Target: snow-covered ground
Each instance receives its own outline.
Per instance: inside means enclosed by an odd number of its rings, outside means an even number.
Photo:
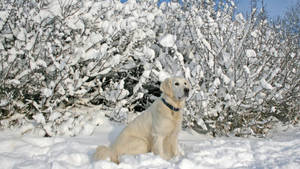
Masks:
[[[300,164],[300,128],[292,128],[274,133],[272,137],[264,139],[254,138],[239,138],[235,137],[219,138],[214,138],[207,136],[199,135],[189,130],[183,131],[180,135],[180,144],[185,154],[184,156],[174,159],[170,161],[166,161],[150,153],[136,156],[123,156],[119,165],[106,161],[93,161],[92,156],[98,144],[107,144],[114,139],[124,126],[110,122],[107,120],[95,130],[92,136],[87,136],[67,137],[59,136],[50,138],[40,137],[29,135],[22,136],[13,131],[0,131],[0,168],[5,169],[66,169],[70,168],[91,169],[98,169],[105,168],[109,169],[120,168],[130,169],[135,168],[173,168],[177,169],[214,168],[299,168]]]

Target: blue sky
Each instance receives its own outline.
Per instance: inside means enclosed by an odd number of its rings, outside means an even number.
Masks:
[[[298,1],[299,0],[264,0],[265,8],[269,17],[272,19],[277,17],[278,16],[283,16],[286,10]],[[238,7],[238,10],[244,14],[248,13],[249,15],[250,13],[250,4],[251,0],[235,0]],[[158,5],[163,2],[169,2],[172,0],[159,0],[158,3]],[[123,3],[129,1],[127,0],[119,0]],[[261,2],[258,2],[258,5],[261,6]],[[180,2],[182,2],[182,0],[177,0]],[[262,0],[257,0],[260,1]]]
[[[265,5],[268,16],[272,19],[273,18],[277,18],[275,17],[280,16],[284,15],[285,11],[290,7],[298,1],[296,0],[264,0]],[[238,2],[236,3],[238,6],[238,10],[242,11],[244,13],[248,12],[249,15],[250,7],[250,0],[235,0]],[[258,3],[258,5],[261,5],[261,3]]]

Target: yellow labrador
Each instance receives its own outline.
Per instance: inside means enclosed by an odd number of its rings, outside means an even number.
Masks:
[[[125,154],[129,154],[133,155],[151,152],[167,160],[179,155],[180,155],[178,148],[178,134],[181,128],[182,118],[182,110],[185,104],[185,100],[189,93],[190,85],[184,78],[176,77],[172,78],[168,78],[161,84],[160,88],[163,93],[161,98],[156,100],[153,104],[138,117],[128,124],[110,147],[102,146],[98,147],[94,155],[94,160],[110,160],[116,163],[119,163],[119,157]]]

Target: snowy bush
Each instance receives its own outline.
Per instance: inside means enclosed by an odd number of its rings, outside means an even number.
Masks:
[[[225,135],[234,134],[240,136],[252,135],[264,136],[274,123],[297,123],[299,119],[299,74],[299,40],[291,38],[283,38],[283,32],[277,31],[254,11],[249,19],[245,20],[242,14],[234,14],[234,2],[216,4],[212,1],[184,3],[183,7],[176,3],[162,3],[159,8],[152,2],[129,1],[123,4],[116,0],[82,1],[78,0],[68,1],[59,0],[51,1],[29,1],[25,0],[16,2],[6,1],[0,3],[0,49],[1,53],[0,64],[0,126],[4,128],[22,127],[31,130],[39,131],[41,135],[51,136],[59,134],[66,135],[76,135],[82,133],[87,133],[100,123],[95,116],[95,111],[75,111],[77,107],[96,106],[105,111],[108,118],[120,122],[128,122],[151,104],[160,94],[159,85],[167,76],[180,75],[186,77],[191,83],[193,87],[184,116],[184,127],[191,127],[199,132],[215,135]]]

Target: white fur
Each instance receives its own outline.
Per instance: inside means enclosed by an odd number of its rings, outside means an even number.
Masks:
[[[139,116],[131,122],[128,125],[117,138],[113,144],[108,147],[102,146],[98,147],[94,156],[95,160],[104,160],[109,159],[115,163],[119,163],[119,156],[126,154],[131,154],[133,155],[151,152],[167,160],[179,155],[180,153],[178,146],[178,134],[181,129],[182,117],[182,110],[185,104],[185,98],[188,96],[184,90],[190,89],[190,84],[183,78],[176,77],[172,78],[167,78],[161,85],[162,97],[172,106],[181,109],[178,111],[173,111],[162,102],[161,98],[156,100],[152,105]]]

